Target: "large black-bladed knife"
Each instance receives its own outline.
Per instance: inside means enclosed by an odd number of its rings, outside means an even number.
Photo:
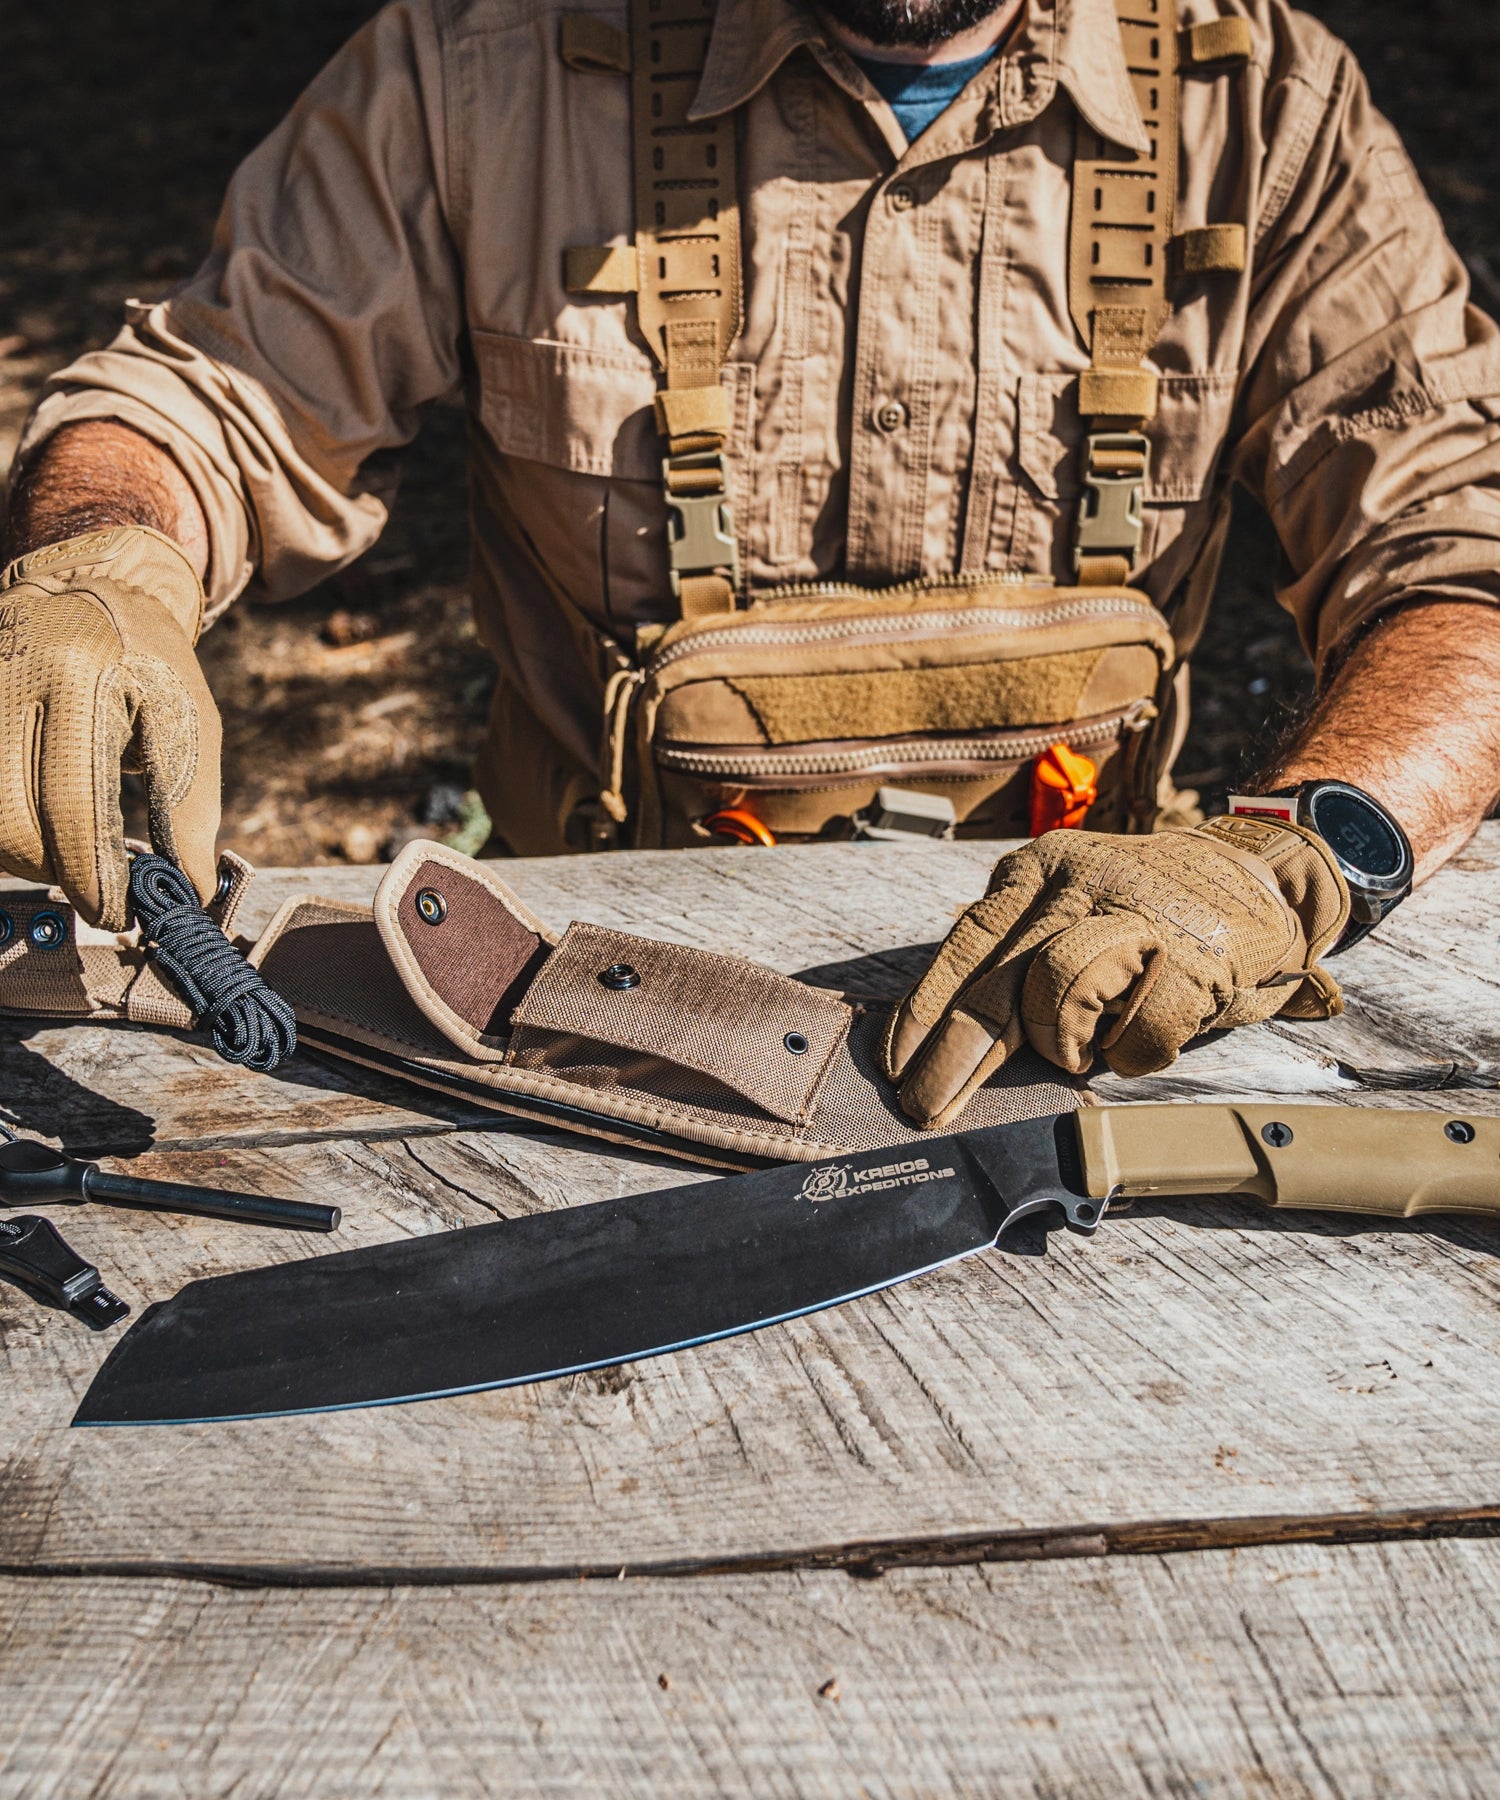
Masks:
[[[1093,1232],[1111,1201],[1148,1195],[1246,1193],[1276,1207],[1317,1207],[1397,1217],[1430,1210],[1500,1213],[1500,1120],[1329,1106],[1142,1105],[1104,1108],[910,1143],[866,1156],[779,1168],[196,1282],[143,1314],[106,1361],[73,1420],[80,1425],[189,1422],[332,1410],[436,1397],[535,1381],[665,1353],[756,1329],[874,1292],[991,1246],[1020,1218],[1052,1211],[1078,1232]]]

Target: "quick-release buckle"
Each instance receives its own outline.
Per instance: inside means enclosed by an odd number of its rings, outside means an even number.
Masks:
[[[664,493],[668,511],[668,543],[671,586],[674,598],[680,598],[681,578],[727,570],[732,586],[739,586],[740,567],[731,508],[727,496],[727,471],[723,454],[701,451],[663,458]],[[705,477],[717,477],[716,486],[701,492],[676,493],[672,484],[685,476],[703,484]]]
[[[1127,432],[1091,432],[1086,441],[1083,480],[1083,498],[1077,521],[1074,554],[1075,571],[1080,569],[1085,556],[1122,556],[1133,567],[1140,549],[1144,525],[1143,498],[1150,467],[1150,443],[1143,434]]]

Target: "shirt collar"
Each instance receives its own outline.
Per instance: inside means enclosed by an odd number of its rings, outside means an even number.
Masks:
[[[1045,102],[1060,83],[1090,125],[1110,141],[1144,153],[1150,145],[1130,83],[1113,0],[1030,0],[1028,17],[1000,59],[1019,77],[1024,69],[1023,87]],[[824,34],[810,6],[801,0],[720,0],[703,77],[689,116],[696,119],[718,115],[745,104],[800,46],[823,43]]]
[[[695,120],[721,114],[746,103],[800,46],[822,42],[824,34],[810,7],[795,0],[719,0],[700,86],[688,116]]]
[[[1145,155],[1151,146],[1131,84],[1114,0],[1060,0],[1055,74],[1089,124],[1106,139]]]

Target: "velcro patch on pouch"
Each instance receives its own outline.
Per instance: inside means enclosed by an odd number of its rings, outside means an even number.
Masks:
[[[823,674],[739,677],[730,683],[752,709],[769,745],[840,739],[882,739],[910,734],[975,732],[1068,721],[1078,716],[1079,704],[1105,650],[1092,648],[1047,656],[940,668],[895,669]]]

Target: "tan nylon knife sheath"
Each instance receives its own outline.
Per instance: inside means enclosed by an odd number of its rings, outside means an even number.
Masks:
[[[312,1048],[476,1104],[716,1166],[860,1156],[909,1140],[912,1132],[875,1065],[884,1012],[746,960],[585,922],[555,932],[532,914],[500,877],[505,864],[477,862],[439,844],[416,842],[404,850],[379,884],[372,909],[303,895],[284,904],[253,950],[252,960],[297,1012],[301,1039]],[[0,1015],[127,1019],[184,1028],[191,1018],[139,949],[79,929],[71,908],[43,889],[0,894],[11,936],[0,949]],[[1021,1059],[975,1098],[970,1122],[983,1126],[1074,1109],[1086,1100],[1075,1084],[1037,1059]],[[251,873],[238,859],[226,859],[227,893],[210,912],[229,930]]]

